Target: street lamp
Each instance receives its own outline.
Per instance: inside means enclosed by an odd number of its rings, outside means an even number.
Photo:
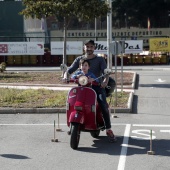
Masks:
[[[170,22],[169,24],[170,18],[169,20],[170,16],[170,11],[168,9],[168,25],[170,28]]]
[[[124,13],[125,19],[125,28],[127,28],[127,15],[128,14]]]

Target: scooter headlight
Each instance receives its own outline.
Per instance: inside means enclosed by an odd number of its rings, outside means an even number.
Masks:
[[[83,103],[79,101],[76,101],[74,107],[74,109],[78,111],[82,111],[83,109]]]
[[[82,106],[74,106],[74,109],[78,111],[82,111],[83,110]]]
[[[84,86],[88,84],[88,78],[85,76],[81,76],[78,81],[80,85]]]

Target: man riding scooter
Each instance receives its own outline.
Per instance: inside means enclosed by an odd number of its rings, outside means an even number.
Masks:
[[[104,75],[104,71],[107,67],[105,60],[101,57],[97,56],[98,55],[93,54],[95,49],[95,44],[93,40],[86,40],[84,44],[84,49],[85,55],[77,57],[73,62],[72,64],[67,70],[64,75],[64,79],[68,79],[70,75],[71,74],[79,68],[79,63],[81,59],[85,59],[89,61],[90,63],[90,67],[89,71],[93,73],[96,77],[100,77],[103,73]],[[109,139],[111,142],[115,142],[116,140],[116,138],[111,128],[110,113],[109,115],[108,105],[106,99],[106,94],[105,87],[107,86],[109,78],[109,75],[107,75],[103,78],[100,78],[99,81],[101,85],[101,88],[93,89],[96,91],[97,95],[97,100],[101,108],[103,116],[103,118],[105,122],[106,133],[109,138]]]

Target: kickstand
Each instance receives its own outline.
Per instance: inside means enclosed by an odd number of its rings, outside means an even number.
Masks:
[[[70,130],[66,133],[69,135],[71,135],[71,130]]]
[[[71,126],[70,129],[67,133],[69,135],[71,135]]]

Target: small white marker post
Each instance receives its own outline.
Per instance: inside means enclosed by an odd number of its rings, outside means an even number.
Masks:
[[[55,138],[55,119],[54,121],[54,139],[51,139],[51,142],[58,142],[58,139]]]
[[[147,154],[150,155],[154,155],[155,153],[152,149],[152,130],[150,130],[150,151],[147,151]]]
[[[116,101],[114,101],[114,113],[112,114],[112,118],[118,118],[118,116],[116,114]]]
[[[58,115],[58,128],[56,128],[56,131],[62,131],[59,124],[60,124],[59,121],[59,112]]]

